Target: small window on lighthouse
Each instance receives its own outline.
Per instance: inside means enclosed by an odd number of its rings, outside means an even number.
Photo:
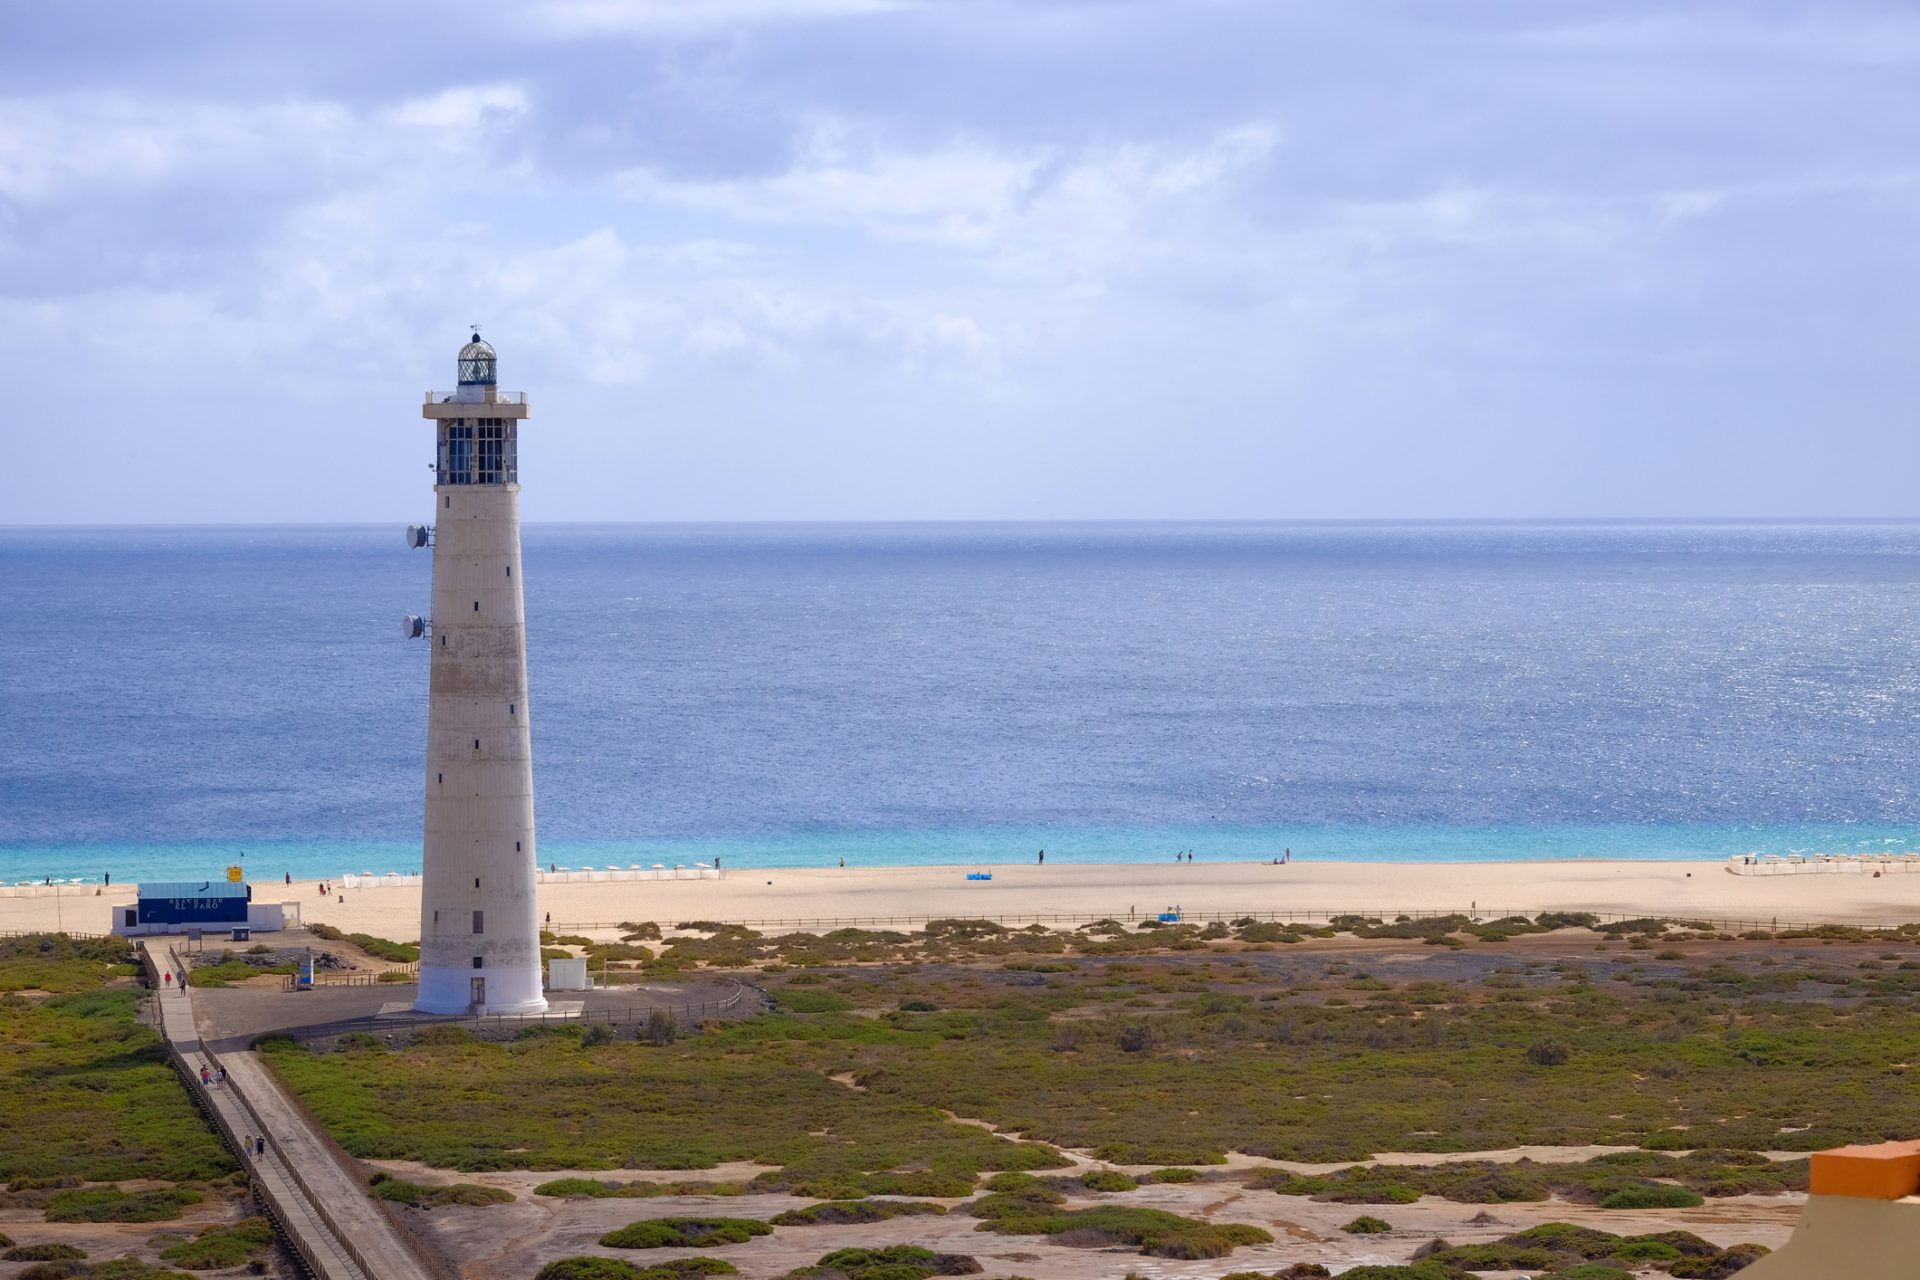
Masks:
[[[506,567],[506,577],[510,579],[512,573],[511,564]]]
[[[478,956],[472,957],[472,968],[477,970],[483,968],[483,958]]]
[[[473,610],[478,613],[479,610],[479,602],[475,601],[473,604]]]
[[[477,935],[484,933],[484,911],[473,911],[472,932]]]
[[[474,882],[474,886],[477,890],[481,886],[481,882],[479,878],[475,878]]]
[[[516,840],[516,852],[522,852],[522,842]]]

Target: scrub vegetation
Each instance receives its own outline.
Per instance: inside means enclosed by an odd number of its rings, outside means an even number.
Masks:
[[[878,1248],[846,1248],[824,1255],[817,1263],[788,1273],[784,1280],[926,1280],[930,1277],[977,1274],[985,1270],[974,1257],[963,1254],[945,1254],[910,1245],[896,1245]]]
[[[929,1202],[897,1200],[854,1200],[850,1201],[829,1201],[783,1212],[773,1217],[770,1222],[776,1226],[836,1225],[866,1224],[904,1216],[944,1215],[947,1211],[944,1206]]]
[[[415,962],[419,959],[419,946],[413,943],[401,943],[359,932],[347,933],[334,926],[314,922],[305,927],[314,936],[330,941],[346,941],[374,958],[400,964]]]
[[[633,1249],[676,1247],[709,1248],[744,1242],[754,1237],[770,1234],[773,1228],[759,1220],[721,1217],[667,1217],[638,1221],[601,1236],[599,1242],[603,1247]]]
[[[1708,1196],[1798,1189],[1802,1166],[1774,1167],[1739,1153],[1813,1149],[1920,1133],[1920,1097],[1905,1066],[1920,1019],[1920,947],[1911,931],[1824,930],[1809,939],[1742,939],[1650,921],[1548,934],[1507,920],[1451,933],[1447,921],[1345,923],[1420,958],[1375,975],[1362,952],[1245,941],[1267,935],[1261,923],[1036,933],[954,921],[915,935],[853,930],[774,940],[728,925],[665,946],[685,963],[757,965],[777,1010],[654,1046],[625,1037],[591,1050],[560,1036],[500,1045],[451,1036],[398,1048],[323,1053],[282,1041],[264,1046],[272,1062],[354,1154],[462,1169],[700,1169],[739,1159],[779,1166],[746,1186],[832,1199],[967,1196],[982,1173],[1062,1167],[1061,1146],[1119,1165],[1218,1166],[1230,1150],[1261,1158],[1363,1162],[1375,1153],[1593,1144],[1706,1154],[1599,1161],[1589,1166],[1471,1166],[1272,1180],[1271,1190],[1386,1204],[1424,1193],[1487,1204],[1560,1194],[1594,1203],[1653,1182]],[[1030,1141],[1014,1145],[941,1113],[983,1120]],[[1627,942],[1657,936],[1683,959],[1661,960]],[[649,1187],[600,1191],[570,1184],[543,1194],[655,1194]]]
[[[164,1260],[193,1271],[222,1270],[241,1266],[257,1258],[264,1258],[274,1244],[275,1234],[271,1223],[266,1218],[252,1217],[233,1224],[208,1227],[192,1238],[163,1249],[160,1256]]]
[[[191,1207],[235,1197],[243,1185],[237,1167],[201,1118],[169,1063],[160,1036],[139,1020],[143,990],[135,984],[140,970],[126,940],[39,935],[0,940],[0,1041],[8,1047],[0,1062],[0,1208],[33,1211],[53,1223],[156,1223],[177,1220]],[[187,1272],[130,1255],[95,1261],[74,1244],[55,1241],[22,1243],[0,1236],[5,1261],[27,1264],[14,1274],[21,1280],[192,1280]],[[146,1247],[191,1270],[228,1269],[260,1260],[273,1245],[272,1229],[260,1219],[211,1226],[192,1239],[158,1237]]]
[[[1662,1195],[1673,1204],[1687,1206],[1701,1204],[1702,1196],[1767,1195],[1808,1189],[1808,1165],[1805,1160],[1777,1161],[1753,1152],[1700,1151],[1681,1156],[1645,1151],[1611,1153],[1579,1163],[1540,1163],[1525,1159],[1509,1162],[1467,1161],[1429,1166],[1361,1165],[1323,1175],[1298,1175],[1274,1168],[1250,1178],[1248,1187],[1331,1202],[1359,1204],[1402,1204],[1432,1195],[1460,1203],[1487,1204],[1543,1201],[1553,1198],[1611,1208],[1649,1207],[1621,1202],[1621,1198],[1647,1194]]]
[[[124,975],[134,972],[125,941],[30,937],[0,941],[0,976],[13,991],[0,997],[0,1039],[10,1050],[0,1057],[0,1176],[17,1193],[56,1188],[59,1180],[106,1182],[140,1179],[182,1182],[215,1181],[236,1172],[234,1163],[194,1109],[166,1059],[160,1036],[137,1020],[140,993]],[[72,1212],[88,1192],[60,1191],[62,1212]],[[62,993],[40,997],[22,994],[26,988]]]
[[[738,1274],[736,1267],[719,1259],[696,1256],[644,1267],[619,1259],[594,1256],[576,1256],[557,1260],[542,1266],[535,1280],[695,1280],[699,1277]]]
[[[1086,1248],[1134,1247],[1144,1254],[1177,1259],[1222,1258],[1238,1246],[1272,1242],[1273,1237],[1263,1229],[1241,1224],[1214,1224],[1160,1210],[1109,1205],[1080,1209],[1065,1208],[1066,1195],[1035,1179],[996,1179],[995,1184],[1008,1189],[992,1191],[964,1208],[967,1213],[982,1220],[979,1230],[1002,1234],[1048,1236],[1056,1243]]]
[[[369,1179],[369,1188],[374,1198],[421,1208],[459,1205],[476,1207],[510,1203],[516,1198],[506,1189],[469,1183],[456,1183],[448,1185],[424,1185],[393,1177],[384,1173],[376,1173]]]

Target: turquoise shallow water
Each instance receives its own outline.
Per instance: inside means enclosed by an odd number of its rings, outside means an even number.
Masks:
[[[1462,862],[1581,858],[1635,860],[1717,859],[1747,853],[1920,851],[1920,824],[1913,826],[1658,826],[1600,825],[1514,828],[1380,827],[1165,828],[1110,830],[1049,828],[818,833],[775,836],[544,842],[541,860],[569,867],[690,863],[719,857],[728,869],[834,866],[843,856],[853,867],[1027,863],[1044,847],[1050,864],[1118,864],[1172,861],[1173,852],[1191,850],[1197,862],[1264,861],[1288,849],[1296,860]],[[86,845],[0,846],[0,880],[70,878],[158,879],[213,875],[228,865],[241,864],[256,879],[319,879],[350,872],[416,871],[419,866],[418,844],[402,841],[244,840],[146,844],[108,842]]]
[[[1593,857],[1669,858],[1902,848],[1920,836],[1913,744],[1920,739],[1920,525],[1119,525],[529,526],[524,537],[540,860],[574,866],[711,860],[744,866],[998,862],[1150,862],[1190,848],[1199,858],[1482,859]],[[191,877],[240,861],[260,877],[413,869],[421,821],[427,652],[396,625],[429,600],[429,557],[403,548],[396,527],[0,530],[0,879]]]

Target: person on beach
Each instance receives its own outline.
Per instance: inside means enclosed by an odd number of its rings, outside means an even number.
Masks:
[[[1043,849],[1038,852],[1037,863],[1039,865],[1044,865],[1045,857],[1045,853]]]
[[[284,881],[287,886],[290,886],[291,880],[290,872],[284,874]]]
[[[104,885],[110,887],[111,883],[111,873],[104,873],[103,880]]]
[[[844,868],[846,866],[844,856],[841,856],[838,860],[838,864],[840,868]]]

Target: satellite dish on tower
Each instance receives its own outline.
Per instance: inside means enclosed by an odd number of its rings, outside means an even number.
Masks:
[[[431,527],[411,524],[406,527],[405,536],[407,547],[411,549],[423,548],[429,545],[431,533]]]
[[[426,633],[426,623],[424,619],[415,615],[406,615],[402,620],[403,638],[422,638]]]

